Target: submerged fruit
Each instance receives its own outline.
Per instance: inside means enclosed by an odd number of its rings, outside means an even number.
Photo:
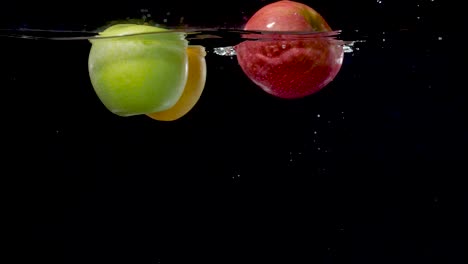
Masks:
[[[194,45],[187,48],[188,60],[188,75],[187,82],[182,95],[174,106],[164,111],[148,114],[148,116],[154,119],[162,121],[172,121],[180,118],[188,113],[195,105],[198,101],[204,89],[206,78],[206,64],[205,57],[206,53],[203,46]]]
[[[95,39],[91,40],[92,45],[88,61],[89,74],[94,90],[106,108],[115,114],[122,116],[128,116],[158,112],[171,108],[180,98],[187,80],[188,64],[187,48],[188,44],[183,33],[164,33],[165,29],[145,25],[125,24],[113,25],[99,34],[100,36],[109,38]],[[160,34],[143,34],[131,36],[134,34],[160,32]]]
[[[239,64],[246,75],[263,90],[277,97],[290,99],[304,97],[319,91],[334,79],[341,67],[344,53],[343,48],[332,39],[328,37],[291,38],[291,35],[274,34],[274,40],[250,40],[242,42],[235,47]],[[277,31],[295,31],[324,32],[333,31],[322,16],[312,8],[304,4],[292,1],[281,0],[267,5],[258,10],[249,20],[243,29],[248,30]]]

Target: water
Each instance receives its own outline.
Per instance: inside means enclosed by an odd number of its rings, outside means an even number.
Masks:
[[[338,38],[340,31],[319,32],[297,31],[257,31],[237,29],[192,28],[169,28],[165,27],[168,31],[143,33],[114,35],[110,36],[99,36],[99,30],[90,31],[54,30],[25,28],[11,29],[0,29],[0,36],[6,38],[12,38],[37,40],[73,41],[111,39],[119,39],[131,37],[146,36],[160,36],[168,34],[172,34],[183,33],[189,42],[197,42],[208,46],[213,39],[221,39],[232,43],[232,47],[245,40],[271,41],[284,39],[291,40],[309,40],[324,38],[329,38],[335,40],[336,44],[344,46],[346,52],[352,52],[352,46],[360,42],[364,42],[364,40],[342,40]],[[216,47],[215,53],[222,56],[234,56],[235,54],[227,48],[228,54],[223,53],[224,47]],[[148,24],[141,21],[132,21],[136,24]]]
[[[460,37],[457,9],[444,1],[306,1],[323,15],[337,33],[333,37],[348,49],[337,77],[317,94],[296,100],[284,100],[266,94],[241,71],[233,48],[249,34],[240,29],[250,15],[269,1],[240,1],[220,7],[214,13],[206,8],[212,2],[202,1],[185,4],[175,0],[171,2],[143,1],[100,7],[94,5],[44,2],[24,7],[12,3],[0,11],[2,73],[0,79],[2,90],[2,166],[7,208],[5,227],[19,262],[78,263],[405,263],[466,263],[466,228],[468,201],[464,183],[468,148],[467,97],[463,87],[464,68],[460,66],[466,56]],[[159,122],[143,116],[121,117],[110,113],[98,99],[90,82],[87,64],[91,44],[88,40],[110,21],[126,21],[129,17],[155,25],[165,25],[186,32],[191,43],[206,46],[207,82],[200,100],[190,113],[176,122]]]

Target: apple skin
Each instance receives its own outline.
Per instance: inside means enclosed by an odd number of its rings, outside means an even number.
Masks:
[[[335,78],[341,68],[344,54],[343,47],[339,45],[330,37],[291,38],[291,35],[275,35],[275,40],[247,40],[236,45],[237,60],[243,71],[252,81],[269,94],[286,99],[301,98],[318,92]],[[327,32],[332,30],[323,17],[312,8],[304,4],[292,1],[281,0],[267,5],[258,10],[248,21],[244,27],[245,30],[279,31],[296,31]]]
[[[177,33],[148,34],[131,36],[131,34],[166,31],[164,29],[146,25],[120,24],[112,26],[100,33],[102,37],[113,37],[91,40],[92,45],[88,60],[88,68],[91,82],[96,93],[107,109],[119,116],[128,116],[152,113],[170,109],[180,98],[187,80],[188,64],[186,49],[188,44],[183,34]]]

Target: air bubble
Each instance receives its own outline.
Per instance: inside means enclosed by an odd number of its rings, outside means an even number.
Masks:
[[[226,47],[220,47],[214,48],[213,52],[218,55],[223,56],[234,56],[236,55],[236,51],[235,51],[234,47],[230,46]]]

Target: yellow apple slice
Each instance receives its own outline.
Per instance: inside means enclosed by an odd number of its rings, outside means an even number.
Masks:
[[[203,46],[197,45],[191,45],[187,47],[188,63],[188,73],[186,85],[180,98],[175,104],[175,105],[168,109],[163,111],[148,114],[146,115],[153,119],[161,121],[173,121],[178,119],[187,114],[195,105],[198,101],[204,89],[206,78],[206,62],[205,60],[206,52]]]

